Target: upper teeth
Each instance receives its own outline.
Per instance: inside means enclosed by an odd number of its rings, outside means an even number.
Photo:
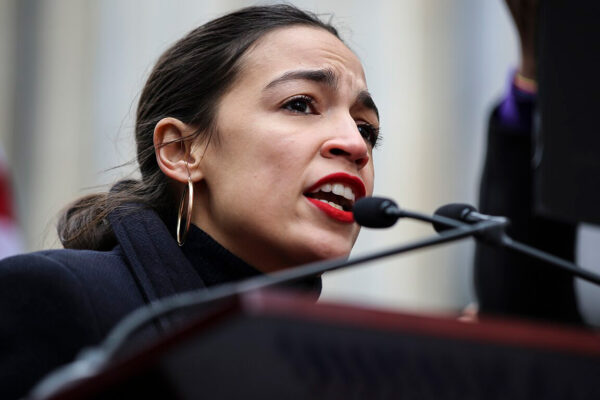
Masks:
[[[355,194],[352,188],[343,184],[339,183],[329,184],[331,183],[326,183],[315,189],[313,192],[314,193],[321,191],[324,192],[331,192],[335,194],[343,197],[354,202],[355,198]]]

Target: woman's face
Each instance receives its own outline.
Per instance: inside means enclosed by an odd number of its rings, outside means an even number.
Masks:
[[[243,58],[238,78],[219,103],[217,115],[217,133],[208,145],[195,145],[192,156],[200,158],[199,166],[203,179],[197,184],[193,221],[224,246],[245,261],[266,272],[323,259],[348,255],[359,233],[359,226],[352,221],[351,208],[355,199],[372,194],[374,175],[372,157],[372,148],[377,135],[378,117],[375,106],[368,93],[363,70],[359,60],[339,39],[322,29],[298,26],[275,30],[263,36]]]

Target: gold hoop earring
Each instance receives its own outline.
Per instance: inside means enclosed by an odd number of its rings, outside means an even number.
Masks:
[[[193,205],[193,184],[190,176],[188,176],[188,180],[187,187],[185,187],[180,201],[177,220],[177,242],[180,247],[184,245],[191,221],[191,217]],[[181,223],[184,204],[186,196],[188,197],[187,206],[187,211],[185,219],[185,226],[183,234],[181,234]]]

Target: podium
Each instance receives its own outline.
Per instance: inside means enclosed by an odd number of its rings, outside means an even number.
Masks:
[[[468,324],[451,318],[403,314],[341,305],[316,303],[303,297],[284,292],[262,291],[241,296],[222,304],[140,350],[118,359],[93,375],[70,384],[44,399],[115,399],[119,398],[220,399],[258,398],[266,399],[600,399],[600,336],[589,331],[522,321],[488,320]]]

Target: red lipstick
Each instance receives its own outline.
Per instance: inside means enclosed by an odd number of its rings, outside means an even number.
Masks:
[[[307,198],[310,202],[320,209],[326,214],[330,217],[341,222],[348,223],[354,222],[354,220],[352,212],[337,209],[328,204],[316,199],[311,198]]]
[[[328,183],[332,184],[339,183],[343,184],[352,188],[355,196],[355,200],[365,196],[366,190],[362,180],[355,176],[342,172],[328,175],[320,179],[308,189],[305,193],[311,193],[323,185]],[[354,220],[352,212],[338,209],[325,202],[318,199],[307,196],[305,198],[331,218],[340,222],[347,223],[352,223]]]

